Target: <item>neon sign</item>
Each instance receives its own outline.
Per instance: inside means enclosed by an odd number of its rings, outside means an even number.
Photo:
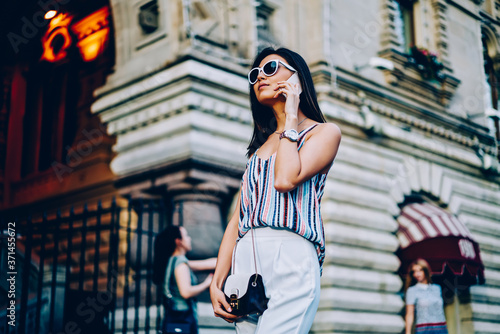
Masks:
[[[68,29],[68,27],[71,21],[72,17],[61,13],[53,18],[50,22],[48,30],[42,39],[42,43],[44,52],[41,57],[41,60],[46,60],[50,62],[56,62],[61,60],[67,56],[67,50],[71,44],[71,38]]]
[[[71,46],[72,41],[70,29],[76,37],[76,44],[84,61],[89,62],[97,58],[105,50],[109,36],[109,11],[108,7],[103,7],[70,26],[73,17],[62,13],[52,18],[50,22],[49,27],[42,39],[43,53],[41,59],[51,62],[57,62],[63,59],[67,56],[67,49]]]

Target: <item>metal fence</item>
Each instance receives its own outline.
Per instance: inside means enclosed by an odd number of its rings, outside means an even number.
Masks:
[[[0,301],[0,333],[139,333],[154,333],[162,318],[161,291],[152,283],[153,245],[155,235],[167,226],[169,220],[161,200],[135,201],[113,201],[107,205],[98,204],[92,207],[86,204],[80,208],[71,208],[65,212],[60,210],[53,214],[44,213],[38,218],[11,219],[1,222],[0,255],[1,278],[0,289],[10,292],[14,286],[15,296],[5,293]],[[15,254],[15,265],[9,269],[9,255]],[[15,277],[13,286],[9,282],[10,272]],[[11,235],[15,235],[15,244],[9,243]],[[14,303],[14,307],[4,307]]]

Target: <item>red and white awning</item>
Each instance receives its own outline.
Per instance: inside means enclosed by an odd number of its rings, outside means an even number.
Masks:
[[[415,243],[431,238],[452,236],[472,239],[471,233],[468,229],[457,217],[434,205],[425,203],[414,203],[406,205],[402,210],[400,215],[397,219],[399,226],[397,234],[402,250],[403,249]]]
[[[397,221],[399,225],[397,233],[400,244],[397,254],[401,261],[400,275],[406,275],[409,264],[419,258],[423,258],[429,263],[433,276],[444,278],[449,274],[453,275],[461,285],[484,284],[484,266],[481,260],[479,245],[473,239],[469,230],[457,217],[441,208],[432,204],[424,202],[425,203],[412,203],[403,207]]]

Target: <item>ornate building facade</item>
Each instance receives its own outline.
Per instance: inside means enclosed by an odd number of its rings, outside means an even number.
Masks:
[[[310,65],[321,109],[329,121],[339,125],[343,134],[341,147],[327,182],[322,208],[327,244],[320,305],[312,331],[316,333],[402,333],[404,305],[400,268],[408,259],[401,255],[407,243],[414,244],[438,237],[469,241],[474,245],[457,249],[456,263],[450,258],[435,261],[444,276],[446,312],[450,333],[500,333],[500,187],[499,144],[500,2],[492,0],[311,0],[204,0],[110,0],[106,19],[97,19],[93,32],[108,28],[107,53],[98,69],[81,69],[77,81],[89,95],[77,98],[81,103],[68,123],[43,123],[47,114],[28,103],[31,96],[72,96],[65,91],[55,95],[28,88],[17,53],[4,68],[0,149],[7,157],[1,161],[1,210],[11,213],[26,210],[35,212],[116,195],[128,201],[149,197],[170,203],[170,222],[185,225],[193,237],[194,257],[215,256],[246,164],[245,154],[252,130],[246,74],[257,50],[268,45],[288,47],[300,53]],[[415,222],[422,236],[402,231],[402,210],[413,203],[426,203],[443,213],[425,214],[420,212]],[[231,328],[211,318],[210,305],[205,301],[200,304],[202,333],[232,332]],[[437,214],[447,226],[434,234],[421,225],[424,218],[432,223]],[[70,28],[81,42],[91,33],[77,28],[86,22],[84,18]],[[464,233],[453,233],[454,226],[465,227]],[[60,66],[69,56],[50,62]],[[467,273],[473,280],[457,280]],[[47,55],[57,58],[61,49]],[[70,9],[60,1],[59,9]],[[40,34],[40,41],[51,37]]]

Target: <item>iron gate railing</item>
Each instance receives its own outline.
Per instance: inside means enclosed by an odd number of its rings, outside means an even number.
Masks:
[[[122,204],[126,200],[113,201],[106,206],[99,203],[92,208],[86,204],[79,210],[72,208],[65,212],[61,210],[52,215],[45,213],[39,218],[14,219],[2,221],[0,228],[3,232],[0,241],[0,264],[2,276],[15,271],[15,298],[0,300],[5,306],[15,302],[15,310],[0,311],[0,333],[56,333],[76,332],[97,334],[106,333],[155,333],[162,317],[161,290],[152,283],[153,245],[155,235],[168,225],[169,218],[161,200],[137,200]],[[7,277],[1,276],[0,288],[8,292],[11,287]],[[15,270],[9,270],[7,259],[15,251]],[[15,250],[9,244],[11,232],[15,233]],[[11,312],[15,317],[15,326],[9,325]]]

